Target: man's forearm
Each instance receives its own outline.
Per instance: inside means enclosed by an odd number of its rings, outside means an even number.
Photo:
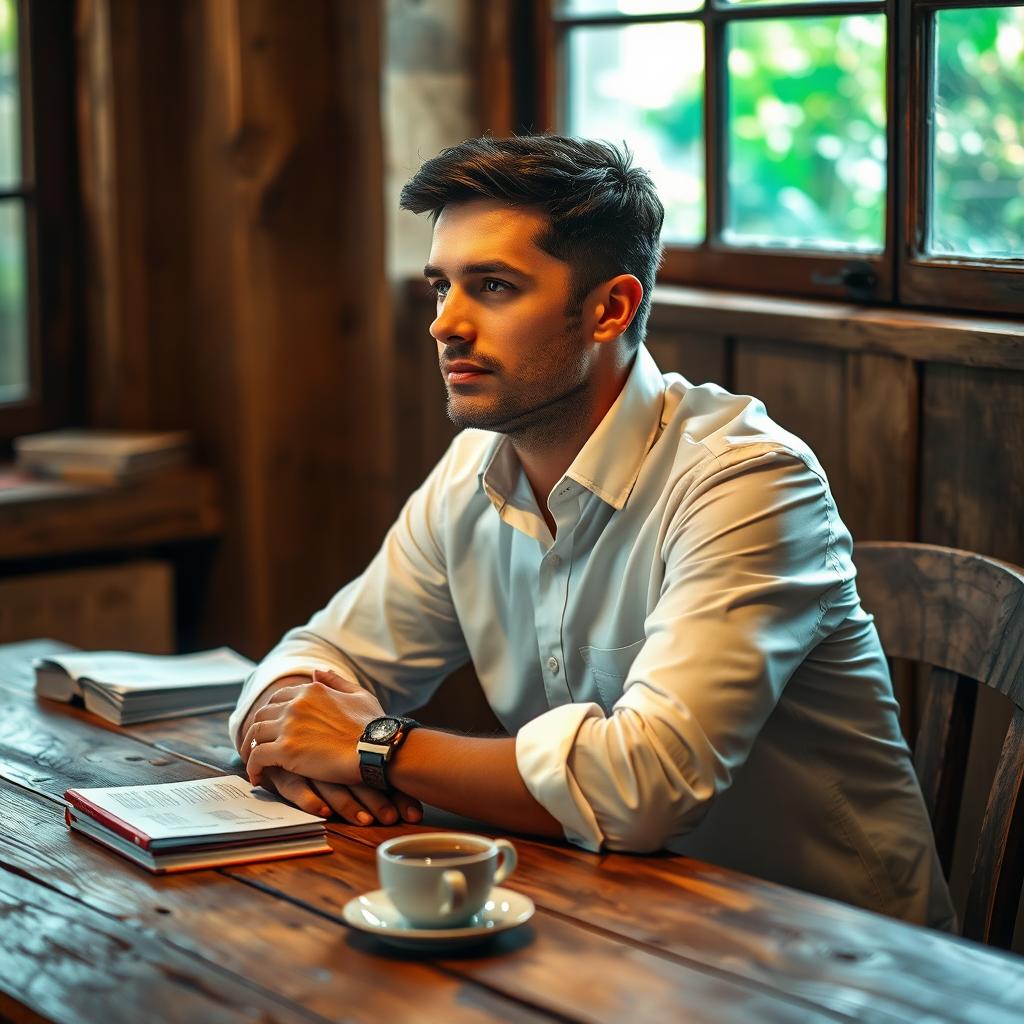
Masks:
[[[518,771],[514,738],[485,738],[454,735],[425,728],[411,730],[388,770],[389,781],[393,786],[423,802],[463,816],[488,822],[507,830],[560,838],[564,837],[563,827],[529,792]]]

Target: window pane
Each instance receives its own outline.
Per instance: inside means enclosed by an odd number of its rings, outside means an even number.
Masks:
[[[728,156],[725,239],[735,244],[869,251],[879,251],[884,247],[885,193],[887,172],[885,90],[885,21],[882,15],[772,19],[731,23],[727,32],[729,81],[727,142]]]
[[[939,11],[937,16],[934,130],[932,144],[932,201],[929,249],[932,253],[1022,258],[1024,254],[1024,102],[1024,7]]]
[[[559,14],[579,16],[620,14],[634,15],[693,12],[703,7],[703,0],[560,0],[555,8]]]
[[[0,0],[0,189],[18,184],[21,174],[20,129],[18,83],[16,0]]]
[[[798,3],[802,2],[809,3],[819,2],[819,0],[725,0],[725,2],[734,5],[743,5],[748,6],[756,4],[777,3],[781,2],[794,3]],[[846,2],[856,2],[856,0],[846,0]],[[838,2],[838,0],[833,0],[833,2]]]
[[[28,363],[27,296],[24,211],[21,200],[11,200],[0,203],[0,403],[24,399],[28,394]]]
[[[699,21],[628,26],[572,29],[568,32],[566,80],[567,132],[574,136],[600,138],[620,145],[624,140],[634,153],[636,163],[650,172],[666,209],[663,242],[690,243],[702,241],[705,229],[704,198],[703,83],[704,52],[703,27]]]

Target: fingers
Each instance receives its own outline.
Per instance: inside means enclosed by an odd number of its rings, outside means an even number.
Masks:
[[[396,791],[387,793],[365,786],[346,786],[314,780],[313,785],[336,813],[351,824],[370,825],[376,821],[386,825],[396,824],[400,818],[410,822],[419,821],[422,817],[422,808],[418,801]]]
[[[246,763],[246,771],[252,785],[261,785],[263,772],[270,768],[277,767],[285,768],[290,771],[277,742],[265,741],[261,738],[255,748],[251,748]],[[253,730],[259,728],[259,723],[254,723]],[[296,767],[293,763],[291,767]]]
[[[268,767],[263,774],[263,785],[267,788],[271,788],[285,799],[306,812],[323,817],[330,817],[331,810],[320,794],[316,792],[310,783],[301,777],[278,767]]]
[[[390,797],[402,819],[407,822],[414,823],[422,820],[423,814],[421,802],[397,790],[390,791]]]
[[[365,805],[360,802],[349,787],[321,781],[314,781],[314,785],[319,793],[331,808],[344,820],[352,824],[369,825],[373,823],[374,816]]]
[[[286,703],[298,697],[309,684],[300,684],[298,685],[283,687],[275,691],[264,706],[259,710],[264,710],[276,704]]]
[[[353,794],[374,816],[380,823],[389,825],[396,823],[399,819],[399,812],[393,800],[393,794],[362,785],[357,785],[350,787]]]
[[[362,689],[359,684],[330,669],[317,669],[312,672],[312,678],[314,682],[318,682],[331,688],[343,692],[356,692]]]
[[[278,737],[280,730],[280,724],[278,719],[270,718],[257,718],[250,726],[243,737],[240,750],[240,754],[245,760],[247,771],[251,772],[250,768],[253,757],[259,746],[267,744]]]

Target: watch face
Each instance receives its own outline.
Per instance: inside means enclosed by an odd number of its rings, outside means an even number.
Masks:
[[[385,717],[373,721],[367,726],[365,735],[368,741],[378,743],[389,742],[400,729],[401,723],[395,719]]]

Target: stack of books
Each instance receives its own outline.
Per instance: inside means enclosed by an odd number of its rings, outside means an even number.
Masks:
[[[128,725],[150,720],[204,713],[234,707],[245,680],[255,667],[254,663],[226,647],[194,654],[163,656],[116,652],[77,652],[51,655],[34,661],[36,694],[44,698],[67,702],[82,702],[87,710],[115,724]]]
[[[330,852],[323,819],[300,810],[232,775],[191,781],[148,785],[67,790],[64,795],[67,825],[154,873],[167,873]]]
[[[184,432],[157,432],[90,429],[85,428],[59,430],[14,438],[15,461],[19,467],[34,474],[86,483],[113,484],[132,482],[184,463],[188,455],[189,435]]]

